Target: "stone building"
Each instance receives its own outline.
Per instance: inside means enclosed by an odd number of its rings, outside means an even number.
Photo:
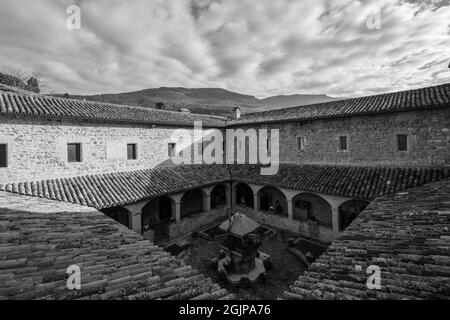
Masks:
[[[353,226],[353,221],[375,200],[450,178],[450,84],[439,86],[245,115],[231,119],[186,113],[49,97],[33,94],[4,91],[0,93],[0,191],[10,193],[84,206],[100,211],[151,241],[179,237],[228,214],[226,209],[235,207],[257,221],[307,237],[330,242],[343,238]],[[201,121],[206,135],[212,129],[224,134],[227,129],[279,129],[279,168],[274,175],[261,175],[259,164],[208,164],[178,165],[172,160],[176,150],[190,150],[193,155],[202,153],[206,143],[196,138],[194,126],[195,121]],[[286,293],[287,297],[299,297],[298,291]],[[5,227],[11,222],[6,218]]]

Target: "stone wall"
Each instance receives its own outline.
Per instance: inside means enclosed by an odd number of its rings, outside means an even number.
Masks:
[[[352,117],[310,121],[299,123],[283,123],[264,125],[245,126],[244,129],[252,128],[259,129],[280,129],[280,162],[285,163],[306,163],[364,165],[422,166],[450,166],[450,108],[440,109]],[[396,144],[396,138],[397,134],[408,134],[408,151],[397,151]],[[348,136],[348,151],[339,151],[339,136]],[[304,150],[298,149],[298,137],[303,137],[307,140]]]
[[[185,133],[178,131],[176,127],[162,126],[125,125],[106,123],[91,123],[83,121],[20,119],[9,116],[0,116],[0,143],[8,143],[8,168],[0,168],[0,179],[2,183],[29,181],[92,174],[143,169],[173,164],[168,155],[168,143],[175,143],[179,146],[187,146],[192,147],[193,128],[186,128]],[[82,163],[67,163],[67,143],[82,143]],[[137,144],[137,160],[127,160],[127,144]]]
[[[115,124],[72,120],[43,120],[19,118],[9,115],[1,115],[0,120],[0,143],[8,145],[8,168],[0,168],[0,179],[1,183],[17,182],[100,173],[135,170],[173,164],[168,155],[168,143],[174,143],[185,148],[194,148],[191,144],[193,133],[192,128],[185,128],[185,132],[180,132],[177,127]],[[280,161],[286,163],[312,163],[364,165],[427,166],[450,166],[450,108],[429,110],[320,120],[298,123],[290,123],[252,126],[256,128],[280,129]],[[82,163],[67,163],[67,143],[82,143]],[[408,134],[408,151],[396,151],[396,134]],[[127,160],[126,147],[128,143],[137,144],[138,160]],[[344,135],[348,137],[348,151],[339,151],[339,137]],[[304,137],[306,144],[303,151],[298,148],[298,137]]]

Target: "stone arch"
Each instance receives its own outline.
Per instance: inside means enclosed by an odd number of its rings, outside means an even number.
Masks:
[[[115,208],[110,208],[101,210],[105,215],[109,217],[127,227],[130,228],[129,213],[129,212],[126,208],[122,207],[113,207]]]
[[[193,215],[200,213],[204,211],[204,191],[198,187],[197,189],[193,189],[188,191],[184,193],[183,197],[181,199],[181,211],[180,209],[181,218]]]
[[[288,210],[287,199],[284,193],[280,190],[274,187],[270,186],[265,186],[258,191],[259,207],[260,211],[267,211],[286,216],[288,215]]]
[[[174,209],[174,201],[170,197],[166,196],[162,196],[151,199],[142,209],[142,224],[143,230],[147,230],[150,227],[162,223],[169,223],[173,217],[172,213]]]
[[[311,221],[316,222],[320,225],[332,228],[332,213],[331,204],[322,197],[318,195],[311,193],[300,193],[294,197],[292,201],[293,211],[293,219],[300,221]]]
[[[236,199],[233,201],[235,201],[237,205],[241,205],[249,207],[254,208],[254,199],[253,192],[252,188],[248,185],[244,183],[239,183],[234,186],[235,190]]]
[[[211,191],[210,197],[211,203],[211,209],[214,209],[222,207],[227,205],[227,186],[224,184],[217,184]]]
[[[368,206],[369,202],[363,200],[359,200],[353,199],[342,203],[339,207],[339,230],[341,231],[346,229],[356,217],[358,217],[361,212]]]

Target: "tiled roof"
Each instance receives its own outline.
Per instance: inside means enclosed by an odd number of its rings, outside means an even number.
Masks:
[[[260,166],[238,165],[232,166],[231,173],[234,180],[262,185],[269,185],[281,188],[314,192],[348,197],[367,200],[372,200],[383,195],[392,193],[422,185],[427,183],[445,178],[450,177],[450,168],[416,168],[382,167],[339,166],[325,165],[309,165],[281,164],[277,174],[264,176],[260,174]]]
[[[391,112],[406,111],[431,108],[445,107],[450,108],[450,83],[442,85],[406,91],[389,93],[358,98],[339,100],[335,101],[277,110],[247,114],[238,119],[230,121],[228,125],[238,125],[258,123],[272,123],[292,121],[301,121],[330,118]]]
[[[209,299],[230,298],[229,293],[195,270],[148,241],[144,240],[141,236],[93,209],[71,204],[4,193],[0,194],[0,299],[193,299]],[[71,265],[78,265],[81,269],[81,290],[68,290],[67,285],[68,275],[65,270]]]
[[[22,91],[14,92],[8,87],[0,88],[0,114],[9,114],[34,117],[66,118],[82,120],[148,124],[162,124],[184,126],[191,126],[196,121],[201,121],[204,127],[219,127],[258,123],[273,123],[289,121],[298,121],[329,118],[402,111],[444,107],[450,107],[450,83],[437,86],[411,90],[329,102],[304,106],[247,114],[238,119],[227,121],[220,117],[152,109],[140,107],[54,97],[29,93]]]
[[[0,190],[25,195],[33,196],[79,204],[101,209],[132,203],[155,196],[180,192],[221,182],[232,180],[296,190],[315,192],[368,200],[372,200],[383,195],[396,192],[445,178],[450,176],[450,168],[443,169],[423,168],[397,168],[308,165],[281,164],[278,173],[272,176],[260,176],[260,167],[251,165],[192,165],[165,167],[128,172],[123,172],[82,176],[70,178],[52,179],[34,182],[13,183],[0,186]]]
[[[0,114],[9,114],[34,117],[57,118],[64,118],[84,120],[128,123],[151,124],[162,124],[184,126],[189,126],[193,125],[194,121],[202,121],[203,126],[208,127],[222,127],[226,124],[225,120],[218,117],[203,115],[152,109],[147,108],[79,100],[59,98],[35,94],[22,94],[0,91]]]
[[[26,94],[33,94],[33,93],[20,88],[15,87],[0,83],[0,91],[7,92],[12,92]]]
[[[211,184],[230,180],[229,172],[226,166],[211,166],[189,165],[187,166],[175,166],[127,172],[123,172],[82,176],[71,178],[52,179],[34,182],[29,182],[0,185],[0,190],[26,195],[73,203],[101,209],[113,207],[132,203],[155,196],[180,192]]]
[[[444,180],[378,199],[373,202],[328,249],[293,285],[283,296],[288,299],[450,299],[450,180]],[[369,275],[366,273],[367,267],[373,265],[379,266],[381,271],[381,289],[368,289],[366,283]]]

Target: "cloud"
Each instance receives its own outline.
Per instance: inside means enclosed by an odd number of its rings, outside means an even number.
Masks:
[[[121,92],[161,86],[219,87],[262,97],[275,94],[310,93],[322,93],[339,96],[352,96],[432,85],[450,81],[450,72],[448,68],[450,35],[450,6],[448,1],[376,0],[315,0],[305,1],[283,0],[151,0],[98,0],[70,1],[34,0],[2,0],[0,4],[0,59],[5,67],[15,67],[44,74],[47,85],[52,91],[86,94]],[[77,2],[81,8],[81,30],[66,29],[66,7]],[[379,18],[381,29],[375,28],[367,20]]]

